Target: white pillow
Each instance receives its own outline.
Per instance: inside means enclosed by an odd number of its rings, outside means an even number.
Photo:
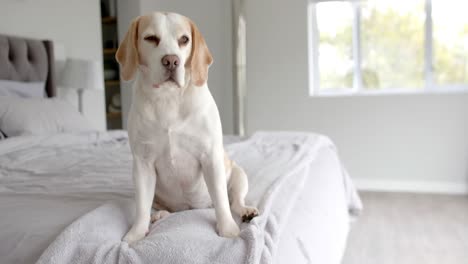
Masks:
[[[31,97],[40,98],[45,98],[45,82],[24,82],[5,80],[0,80],[0,96],[10,96],[28,98],[33,98]]]
[[[28,98],[20,98],[0,96],[0,130],[4,132],[7,137],[26,135],[39,135],[69,132],[91,131],[95,130],[83,116],[71,105],[57,98],[50,99]]]

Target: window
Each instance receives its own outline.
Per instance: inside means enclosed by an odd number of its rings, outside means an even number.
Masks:
[[[311,94],[316,95],[369,94],[468,91],[468,14],[468,1],[452,0],[350,0],[344,1],[310,0],[309,9],[309,44],[310,78]]]

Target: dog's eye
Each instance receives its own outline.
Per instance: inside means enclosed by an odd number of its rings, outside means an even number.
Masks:
[[[148,35],[150,36],[145,36],[144,39],[146,41],[154,43],[157,45],[159,45],[160,39],[160,38],[155,35]]]
[[[188,36],[184,35],[179,39],[179,45],[182,46],[187,45],[189,41],[189,40]]]

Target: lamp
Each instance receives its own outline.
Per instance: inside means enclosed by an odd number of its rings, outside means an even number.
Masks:
[[[85,90],[103,90],[103,69],[99,61],[88,60],[72,58],[68,58],[65,65],[62,78],[60,84],[64,87],[70,89],[76,89],[78,94],[79,112],[83,113],[82,97]]]

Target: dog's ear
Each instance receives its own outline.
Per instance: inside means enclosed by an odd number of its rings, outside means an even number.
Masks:
[[[134,19],[123,40],[117,50],[115,57],[121,67],[121,71],[122,79],[127,81],[133,79],[139,63],[138,40],[138,29],[139,25],[140,17],[136,17],[138,18]]]
[[[212,56],[203,37],[195,24],[190,20],[189,21],[191,29],[192,41],[192,46],[191,55],[189,60],[187,64],[190,68],[192,82],[197,86],[201,86],[207,81],[208,77],[208,67],[212,64],[213,60]]]

